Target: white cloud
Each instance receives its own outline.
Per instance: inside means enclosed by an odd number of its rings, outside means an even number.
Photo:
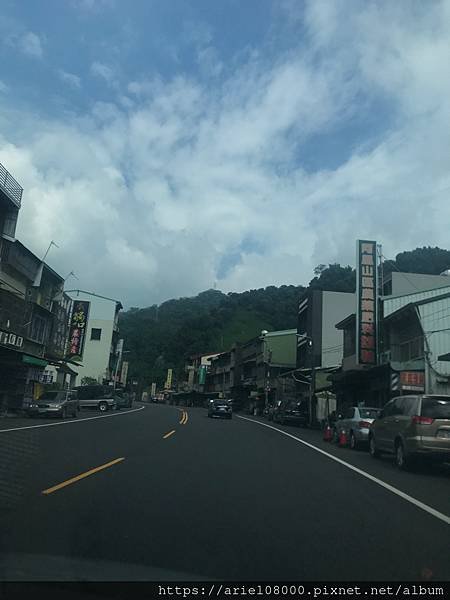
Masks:
[[[114,72],[112,68],[100,62],[96,61],[92,63],[90,70],[93,75],[102,79],[106,81],[110,85],[114,83],[115,76]]]
[[[43,47],[41,38],[36,34],[30,31],[28,31],[19,37],[18,42],[18,46],[21,51],[26,55],[32,58],[41,59],[43,58]]]
[[[2,81],[0,79],[0,93],[2,93],[4,94],[9,92],[9,86]]]
[[[75,89],[80,89],[81,87],[81,81],[80,77],[72,73],[64,71],[65,70],[59,70],[58,73],[59,76],[62,81],[71,87]]]
[[[63,121],[41,122],[31,114],[4,120],[5,139],[0,138],[0,159],[25,187],[17,234],[39,254],[53,238],[62,247],[52,255],[52,265],[65,274],[74,268],[83,287],[120,298],[128,305],[146,305],[174,296],[193,294],[213,285],[222,256],[241,252],[241,260],[218,285],[222,290],[241,290],[270,284],[307,283],[316,264],[329,262],[354,263],[355,238],[372,237],[383,244],[385,255],[427,244],[448,247],[450,172],[448,137],[450,82],[447,75],[450,33],[449,3],[436,3],[422,11],[420,5],[348,3],[330,9],[330,3],[310,2],[302,12],[309,43],[269,62],[258,56],[235,68],[233,75],[211,86],[180,76],[168,81],[152,77],[129,82],[127,97],[119,90],[117,100],[95,104],[88,115]],[[335,166],[307,167],[309,154],[325,155],[337,139],[343,150],[334,152]],[[94,62],[92,73],[114,82],[111,67]],[[351,143],[353,129],[369,132]],[[8,122],[20,123],[20,132],[5,129]],[[257,249],[242,243],[247,239],[255,240]],[[372,134],[366,124],[378,124]]]

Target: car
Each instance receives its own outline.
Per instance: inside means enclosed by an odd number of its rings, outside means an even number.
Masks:
[[[113,388],[109,386],[97,384],[98,385],[93,385],[79,386],[75,388],[78,394],[79,404],[81,408],[97,408],[102,412],[115,409],[117,404]]]
[[[232,404],[229,400],[223,399],[215,399],[209,401],[208,406],[208,417],[212,418],[217,417],[231,419],[232,417]]]
[[[333,439],[338,442],[339,433],[344,431],[347,437],[351,449],[355,449],[362,444],[368,444],[370,426],[379,412],[379,408],[371,407],[352,406],[346,409],[343,414],[335,423],[333,431]]]
[[[384,452],[394,454],[396,466],[400,469],[406,469],[414,464],[419,457],[433,459],[440,462],[450,461],[450,395],[432,395],[420,394],[395,397],[385,405],[371,425],[369,433],[369,443],[370,453],[374,459]]]
[[[68,390],[47,390],[37,400],[29,405],[27,412],[30,417],[38,416],[55,416],[64,419],[68,416],[77,417],[80,408],[76,392]]]
[[[279,405],[274,407],[272,419],[273,421],[281,424],[290,423],[294,423],[302,426],[306,426],[308,422],[308,414],[306,405],[303,401],[295,400],[286,400],[280,402]]]

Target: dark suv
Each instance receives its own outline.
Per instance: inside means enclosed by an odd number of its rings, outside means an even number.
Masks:
[[[272,418],[274,422],[277,422],[281,424],[290,423],[294,423],[302,426],[306,426],[308,422],[308,415],[307,408],[305,403],[297,400],[290,400],[288,401],[283,401],[277,406],[274,409]]]
[[[417,457],[428,457],[442,462],[450,461],[450,395],[407,395],[394,398],[385,405],[371,425],[369,433],[369,441],[370,453],[374,458],[384,452],[394,454],[397,466],[401,469],[407,468]]]

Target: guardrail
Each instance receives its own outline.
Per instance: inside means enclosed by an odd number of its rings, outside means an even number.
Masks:
[[[11,174],[7,171],[5,167],[0,163],[0,189],[6,193],[11,200],[15,203],[18,208],[20,208],[23,191],[23,189],[20,185]]]

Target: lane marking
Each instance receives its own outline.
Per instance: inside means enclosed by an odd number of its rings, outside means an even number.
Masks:
[[[175,430],[173,430],[167,433],[163,436],[163,439],[166,439],[172,435],[177,431]]]
[[[188,417],[189,419],[188,415],[187,410],[185,413],[185,417],[183,425],[186,425],[188,421]]]
[[[112,466],[121,462],[125,460],[125,457],[121,457],[107,463],[98,467],[92,469],[76,476],[65,481],[40,492],[44,495],[48,495],[57,491],[67,486],[79,481],[96,473]]]
[[[450,526],[450,517],[438,511],[430,506],[403,492],[397,488],[385,482],[341,459],[317,447],[310,443],[287,432],[272,426],[240,415],[236,415],[238,418],[269,428],[295,440],[329,458],[377,484],[394,494],[409,502],[424,511],[439,519]]]
[[[185,411],[183,409],[182,414],[182,416],[180,421],[179,422],[180,424],[184,424],[185,415],[186,415]]]
[[[92,420],[108,418],[120,416],[140,411],[145,409],[147,407],[143,406],[136,409],[129,410],[124,412],[120,411],[110,415],[105,415],[93,417],[81,418],[71,420],[67,420],[58,422],[39,425],[26,426],[14,428],[4,429],[0,430],[0,433],[30,429],[49,427],[60,425],[67,425],[81,423]]]

